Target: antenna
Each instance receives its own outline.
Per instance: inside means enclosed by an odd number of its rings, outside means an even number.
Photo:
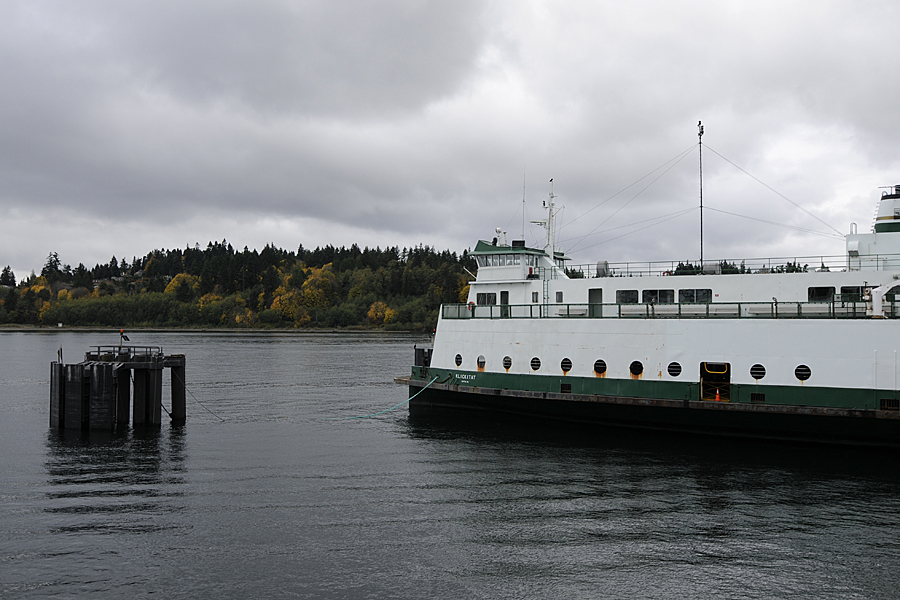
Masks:
[[[555,250],[554,246],[555,242],[554,235],[554,224],[553,220],[554,216],[554,208],[555,204],[554,201],[555,197],[553,193],[553,177],[549,181],[550,190],[549,194],[548,217],[548,239],[549,253],[551,261],[555,262]]]
[[[523,166],[523,196],[522,200],[523,204],[522,225],[522,232],[521,239],[525,241],[525,225],[526,201],[526,182],[525,169]]]
[[[703,186],[702,163],[702,136],[704,133],[704,128],[701,121],[698,121],[698,133],[699,155],[699,168],[700,204],[700,267],[701,273],[703,268]]]

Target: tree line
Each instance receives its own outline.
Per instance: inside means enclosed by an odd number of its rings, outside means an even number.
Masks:
[[[436,325],[439,304],[464,301],[471,272],[476,266],[470,257],[421,245],[413,248],[321,247],[288,251],[268,244],[262,251],[244,249],[238,252],[225,240],[183,249],[155,250],[142,257],[116,259],[93,267],[64,265],[56,252],[50,253],[39,275],[33,272],[19,282],[8,265],[0,274],[0,323],[82,326],[251,327],[287,328],[374,327],[407,330],[430,330]]]

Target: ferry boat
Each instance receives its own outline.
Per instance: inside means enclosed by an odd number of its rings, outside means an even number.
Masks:
[[[569,259],[553,246],[554,195],[546,202],[547,245],[529,248],[522,240],[479,241],[471,253],[479,266],[466,303],[442,305],[432,347],[417,348],[411,374],[395,380],[409,387],[410,411],[441,408],[508,413],[587,423],[725,435],[887,446],[900,446],[900,394],[898,354],[900,347],[900,268],[900,184],[883,193],[871,233],[857,233],[855,224],[845,237],[846,255],[800,265],[799,261],[748,260],[738,265],[721,262],[701,263],[698,269],[667,263],[569,265]]]

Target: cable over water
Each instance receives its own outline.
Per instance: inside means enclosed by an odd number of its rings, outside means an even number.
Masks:
[[[390,412],[408,403],[426,389],[439,378],[436,375],[430,382],[415,394],[402,402],[390,408],[378,412],[365,415],[336,418],[330,418],[327,420],[352,419],[360,419],[373,417]]]

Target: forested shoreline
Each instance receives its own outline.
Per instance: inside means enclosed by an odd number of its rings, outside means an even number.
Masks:
[[[112,258],[109,263],[88,267],[63,264],[56,252],[51,252],[39,276],[33,272],[19,282],[8,266],[0,274],[0,324],[133,327],[314,328],[375,328],[421,331],[434,329],[440,303],[465,301],[470,272],[476,267],[465,252],[461,255],[424,246],[401,248],[318,247],[310,251],[301,245],[295,253],[268,245],[261,251],[245,249],[237,251],[226,241],[209,243],[205,249],[198,246],[172,250],[157,250],[131,260]]]

